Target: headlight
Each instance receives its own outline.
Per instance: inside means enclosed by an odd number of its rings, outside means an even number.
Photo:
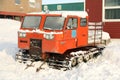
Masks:
[[[54,37],[54,35],[52,34],[46,34],[45,32],[44,37],[46,39],[53,39]]]
[[[26,37],[26,33],[24,32],[19,32],[19,37]]]

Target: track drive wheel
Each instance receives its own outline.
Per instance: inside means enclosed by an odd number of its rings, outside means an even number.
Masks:
[[[77,63],[79,63],[83,62],[83,56],[81,54],[77,59]]]
[[[72,57],[69,62],[69,66],[72,67],[76,66],[77,64],[77,58],[73,57]]]
[[[84,62],[87,62],[90,58],[89,54],[85,54],[87,55],[84,55]]]

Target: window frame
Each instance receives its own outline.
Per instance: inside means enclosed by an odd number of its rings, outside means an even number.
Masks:
[[[120,9],[120,6],[116,5],[118,6],[114,5],[116,6],[106,6],[105,4],[106,0],[103,0],[102,9],[102,13],[103,17],[102,15],[102,21],[105,22],[120,22],[120,19],[106,19],[106,10],[111,9]]]

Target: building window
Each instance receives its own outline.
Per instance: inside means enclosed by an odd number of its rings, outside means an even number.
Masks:
[[[120,0],[104,0],[103,3],[103,21],[108,21],[106,22],[114,21],[118,21],[116,22],[120,21],[120,14],[119,16],[120,10]]]
[[[20,4],[22,2],[19,0],[15,0],[16,5],[17,4]]]
[[[46,4],[44,7],[44,11],[48,10],[48,6]]]
[[[105,6],[120,6],[120,0],[105,0]]]
[[[40,8],[40,3],[36,3],[36,8],[40,9],[38,8]]]
[[[62,10],[62,5],[57,5],[57,10]]]
[[[29,6],[33,8],[37,7],[36,6],[36,1],[34,0],[29,0]]]
[[[105,19],[120,19],[120,9],[105,9]]]

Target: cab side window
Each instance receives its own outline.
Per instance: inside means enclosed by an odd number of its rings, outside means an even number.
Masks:
[[[69,18],[67,26],[67,29],[73,29],[77,28],[78,24],[77,23],[77,18]]]
[[[84,27],[87,25],[87,19],[85,18],[81,18],[80,22],[81,20],[80,24],[83,28]]]

